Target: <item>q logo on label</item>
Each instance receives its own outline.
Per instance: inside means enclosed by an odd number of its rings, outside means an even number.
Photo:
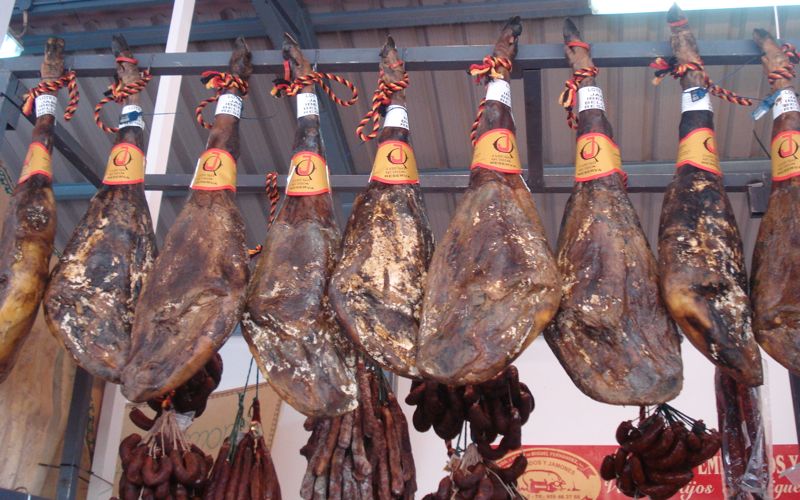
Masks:
[[[386,157],[388,161],[392,164],[397,165],[401,165],[405,168],[407,168],[406,162],[409,160],[406,153],[402,147],[396,147],[389,152]]]
[[[599,162],[598,158],[597,158],[600,153],[601,149],[597,142],[595,137],[591,137],[583,146],[580,151],[580,155],[582,159],[587,161],[592,159],[596,162]]]
[[[500,132],[500,136],[493,143],[494,149],[501,153],[511,154],[514,150],[514,143],[510,136],[507,132],[503,131],[504,132]]]
[[[316,167],[310,155],[305,155],[300,159],[294,167],[296,175],[303,177],[307,177],[312,180],[311,175],[316,171]]]
[[[127,147],[123,147],[113,156],[112,161],[114,165],[118,167],[122,167],[126,169],[132,160],[132,157]]]
[[[797,142],[793,137],[789,137],[784,139],[780,144],[778,150],[778,154],[780,158],[785,158],[792,157],[798,160],[797,154],[800,147]]]
[[[706,150],[713,154],[717,154],[717,151],[714,136],[710,136],[704,140],[703,145],[704,146]]]
[[[208,156],[203,163],[202,169],[207,172],[212,172],[216,177],[216,173],[222,166],[223,162],[219,154],[215,152]]]

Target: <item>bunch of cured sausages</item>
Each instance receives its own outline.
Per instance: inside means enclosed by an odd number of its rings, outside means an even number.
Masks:
[[[521,428],[527,421],[535,405],[533,397],[527,386],[519,381],[517,368],[512,365],[494,378],[482,384],[457,387],[450,387],[431,381],[414,381],[409,394],[406,398],[406,403],[416,407],[413,417],[414,427],[420,432],[425,432],[432,427],[437,435],[445,440],[452,440],[462,432],[465,421],[470,423],[471,436],[482,456],[490,460],[502,458],[507,452],[521,447]],[[490,446],[499,436],[503,436],[498,446],[493,448]]]
[[[183,500],[202,498],[208,483],[208,475],[214,462],[212,457],[193,444],[189,446],[173,425],[158,425],[159,430],[151,433],[145,438],[135,433],[128,436],[120,443],[119,452],[123,470],[119,483],[119,500],[156,499],[172,498]],[[156,423],[174,421],[174,415],[169,410]]]
[[[279,484],[269,450],[264,440],[260,422],[260,407],[257,398],[253,403],[251,423],[247,432],[232,446],[230,438],[226,438],[221,447],[208,480],[208,485],[202,498],[206,500],[281,500],[281,493]]]
[[[317,499],[413,499],[416,488],[415,469],[406,419],[395,397],[391,392],[380,371],[366,367],[363,362],[359,362],[357,369],[359,392],[359,405],[357,409],[335,418],[310,418],[306,420],[305,428],[312,431],[309,441],[299,452],[308,460],[308,466],[302,481],[300,496],[306,500]]]
[[[467,500],[522,500],[522,496],[516,489],[517,479],[525,472],[527,465],[527,458],[521,454],[517,455],[509,466],[505,468],[498,466],[494,461],[483,458],[477,450],[476,445],[471,444],[461,456],[452,456],[446,468],[451,473],[441,480],[435,493],[427,494],[422,500],[448,500],[452,499]]]
[[[683,420],[668,405],[662,405],[658,411],[643,419],[635,427],[631,421],[623,421],[617,429],[616,439],[620,446],[615,453],[604,458],[600,468],[601,477],[606,480],[616,480],[617,488],[626,495],[632,497],[647,496],[654,499],[664,499],[674,495],[694,478],[692,469],[712,458],[720,450],[722,436],[714,429],[709,430],[702,421]]]

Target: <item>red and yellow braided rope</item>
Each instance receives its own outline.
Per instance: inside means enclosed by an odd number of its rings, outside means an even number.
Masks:
[[[105,93],[105,97],[100,100],[94,109],[94,119],[97,126],[106,133],[114,133],[118,132],[119,128],[106,125],[102,120],[100,116],[100,112],[105,105],[111,101],[122,103],[127,97],[141,92],[153,77],[148,70],[144,70],[141,74],[140,79],[125,85],[119,81],[110,85]],[[116,58],[117,63],[127,62],[133,64],[138,64],[138,60],[133,58],[121,57]]]
[[[216,89],[215,95],[200,102],[195,110],[196,118],[199,125],[206,129],[212,129],[212,124],[205,121],[202,116],[204,108],[209,104],[217,101],[226,89],[238,89],[242,97],[248,94],[248,82],[239,77],[226,72],[210,71],[204,71],[201,76],[201,81],[205,84],[206,88],[212,89]]]
[[[294,96],[303,88],[317,83],[335,103],[341,106],[346,107],[353,105],[358,99],[358,91],[354,84],[343,77],[331,73],[317,72],[316,71],[289,81],[290,75],[289,65],[288,61],[284,61],[284,77],[273,80],[274,86],[270,93],[275,97],[290,96]],[[337,97],[325,80],[337,82],[349,89],[352,95],[350,99],[345,101]]]
[[[565,88],[559,96],[559,102],[567,113],[567,125],[572,129],[577,129],[577,116],[574,112],[574,108],[577,102],[577,95],[580,83],[585,79],[591,77],[596,77],[600,71],[597,67],[593,67],[582,68],[575,71],[570,79],[565,81]]]
[[[77,82],[76,72],[70,71],[56,80],[42,81],[35,87],[30,89],[24,96],[23,101],[22,111],[26,116],[30,116],[33,110],[36,97],[45,93],[56,92],[60,89],[66,86],[68,90],[69,100],[64,113],[64,119],[68,121],[73,117],[78,105],[80,97]]]
[[[683,63],[685,64],[678,64],[675,58],[666,59],[662,57],[658,57],[649,65],[656,70],[653,84],[658,85],[668,74],[677,80],[690,71],[697,71],[703,73],[704,83],[704,87],[713,95],[732,103],[744,106],[748,106],[752,105],[752,101],[718,85],[712,81],[705,71],[702,61]]]
[[[359,123],[356,129],[356,134],[362,141],[366,142],[377,137],[380,126],[380,119],[386,106],[391,105],[391,97],[395,92],[399,92],[407,88],[409,84],[409,79],[408,75],[405,71],[401,80],[396,82],[388,82],[383,81],[384,73],[382,69],[378,79],[378,85],[376,90],[373,95],[370,109],[364,116]],[[372,129],[369,133],[365,134],[364,129],[371,120],[372,122]],[[396,67],[404,63],[399,61],[392,66]]]
[[[500,67],[504,68],[510,72],[512,69],[512,62],[507,58],[491,56],[486,56],[481,63],[471,65],[467,71],[468,74],[474,77],[477,85],[495,78],[504,79],[503,75],[498,71]],[[470,134],[471,143],[474,146],[477,140],[477,131],[480,121],[485,109],[486,100],[484,97],[479,103],[475,119],[471,127]]]

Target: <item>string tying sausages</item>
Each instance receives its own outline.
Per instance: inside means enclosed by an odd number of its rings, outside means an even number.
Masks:
[[[195,110],[196,119],[199,125],[206,129],[212,129],[212,124],[205,121],[202,116],[203,111],[207,105],[217,101],[226,90],[235,89],[239,91],[243,98],[248,92],[248,83],[243,79],[235,75],[229,73],[216,71],[204,71],[201,76],[201,81],[209,89],[216,89],[216,93],[211,97],[204,100],[199,103]]]
[[[117,78],[116,83],[110,85],[104,94],[106,96],[100,100],[94,109],[94,119],[97,126],[106,133],[117,133],[120,128],[107,126],[100,118],[100,113],[103,107],[106,104],[112,101],[120,103],[129,96],[139,93],[144,89],[153,77],[148,70],[144,70],[141,74],[141,78],[128,84],[124,84]],[[115,59],[118,64],[125,62],[136,65],[138,61],[137,59],[120,56]]]
[[[481,63],[471,65],[466,73],[475,77],[475,82],[479,85],[492,79],[504,79],[503,75],[497,69],[501,67],[506,69],[510,72],[512,68],[512,64],[509,58],[490,56],[485,56]],[[471,127],[470,137],[473,147],[477,141],[477,131],[480,121],[485,109],[486,98],[479,102],[476,118]]]
[[[345,107],[352,106],[358,99],[358,91],[353,83],[341,76],[330,73],[319,72],[315,71],[303,76],[299,76],[290,82],[291,73],[288,61],[284,61],[284,77],[273,80],[274,87],[271,91],[271,95],[279,98],[285,96],[294,96],[303,88],[317,83],[336,104]],[[335,81],[348,88],[351,92],[351,98],[345,101],[337,97],[326,81]]]
[[[672,57],[668,59],[661,57],[657,57],[650,63],[650,67],[655,69],[655,76],[652,82],[655,85],[659,85],[664,78],[669,75],[676,79],[680,78],[690,71],[697,71],[702,73],[704,80],[704,86],[709,93],[729,102],[744,106],[748,106],[752,105],[752,100],[741,96],[731,91],[720,86],[712,81],[705,71],[702,61],[690,62],[678,65],[676,57]]]
[[[30,89],[24,96],[23,101],[22,111],[27,117],[32,114],[36,96],[51,92],[56,92],[60,89],[66,86],[68,90],[69,100],[64,113],[64,119],[68,121],[72,119],[77,109],[80,97],[78,87],[76,74],[74,71],[70,71],[56,80],[42,81],[35,87]]]
[[[391,102],[391,98],[394,93],[399,92],[407,88],[409,84],[409,78],[407,72],[404,71],[401,80],[396,82],[388,82],[384,81],[385,72],[381,69],[379,75],[377,88],[373,94],[370,110],[364,115],[356,129],[356,134],[364,143],[377,137],[380,126],[380,118],[385,115],[386,108]],[[364,129],[371,120],[372,122],[372,129],[370,133],[365,134]],[[393,69],[403,65],[404,61],[398,61],[389,66]]]

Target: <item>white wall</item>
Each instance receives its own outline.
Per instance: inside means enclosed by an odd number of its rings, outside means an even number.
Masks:
[[[543,339],[539,337],[515,364],[520,369],[520,377],[531,389],[536,400],[536,409],[523,429],[523,443],[560,445],[581,444],[613,444],[615,428],[621,420],[633,418],[638,415],[638,407],[616,407],[595,402],[582,394],[572,383]],[[301,427],[305,417],[283,403],[272,451],[282,490],[286,498],[296,498],[307,461],[297,453],[310,434]],[[684,361],[684,390],[672,404],[695,418],[702,418],[716,427],[716,416],[714,388],[714,371],[712,365],[685,340],[682,345]],[[773,443],[783,444],[796,442],[788,375],[786,370],[770,359],[764,358],[769,390],[763,391],[767,395]],[[435,436],[432,430],[424,434],[417,433],[412,426],[411,435],[418,476],[418,499],[425,493],[434,491],[443,474],[446,455],[442,440]],[[238,387],[243,384],[250,361],[250,353],[242,337],[232,337],[221,350],[225,366],[220,389]],[[401,378],[399,385],[399,398],[401,402],[408,392],[411,381]],[[410,408],[402,404],[410,423],[411,419]]]

